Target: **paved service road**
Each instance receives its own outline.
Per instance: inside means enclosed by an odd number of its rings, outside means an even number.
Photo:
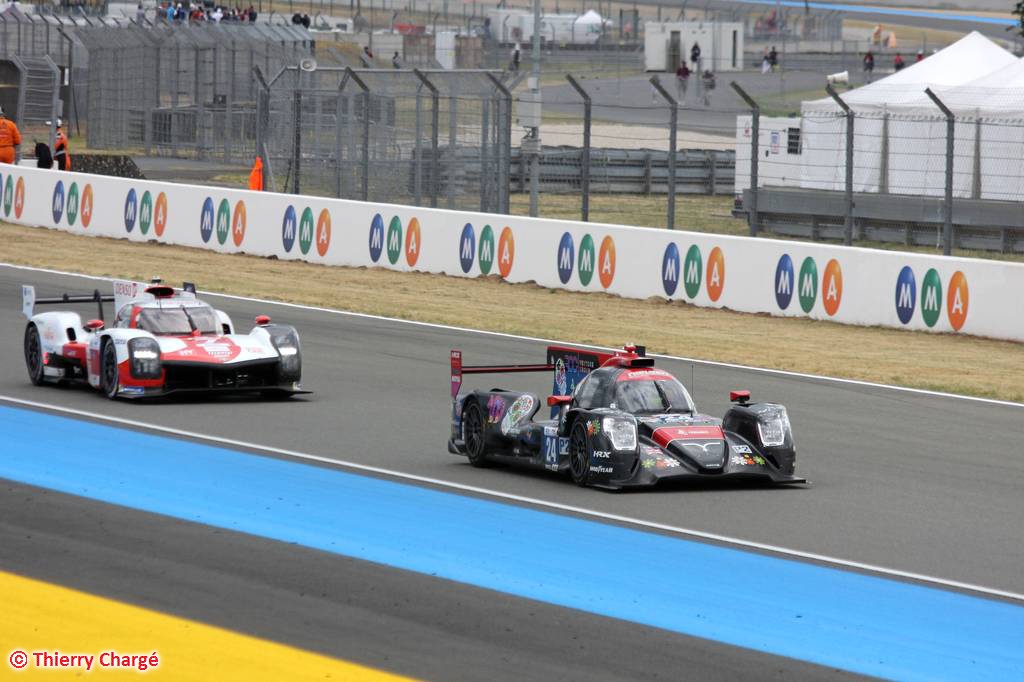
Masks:
[[[692,387],[699,407],[718,416],[726,410],[728,389],[750,388],[755,398],[788,405],[798,444],[798,472],[814,482],[809,488],[690,488],[619,494],[580,489],[559,478],[502,469],[475,469],[444,449],[448,431],[448,349],[463,348],[466,363],[536,362],[543,357],[544,343],[209,296],[242,327],[259,312],[297,326],[302,336],[306,386],[316,394],[284,403],[237,400],[178,401],[165,405],[112,403],[87,390],[30,386],[21,359],[20,283],[34,283],[40,296],[109,286],[102,281],[0,268],[0,394],[49,403],[396,470],[671,525],[1019,593],[1024,592],[1024,545],[1020,541],[1020,519],[1024,518],[1024,460],[1018,448],[1024,425],[1024,408],[732,368],[667,361],[660,363]],[[551,382],[544,374],[474,379],[484,384],[533,389],[544,396]],[[594,300],[594,320],[600,320],[600,301]],[[657,346],[655,337],[634,339]],[[753,348],[750,363],[759,361]]]

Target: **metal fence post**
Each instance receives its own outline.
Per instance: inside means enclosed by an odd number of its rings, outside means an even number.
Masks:
[[[656,75],[651,77],[650,81],[653,86],[670,105],[670,134],[668,165],[668,194],[667,229],[674,229],[675,215],[676,160],[678,109],[678,102],[664,89]]]
[[[590,173],[592,103],[591,98],[588,94],[572,75],[566,73],[566,79],[581,97],[584,103],[583,144],[581,159],[581,185],[582,197],[581,218],[584,222],[589,221]]]
[[[300,195],[301,145],[302,145],[301,122],[302,92],[300,88],[296,88],[293,99],[293,156],[292,161],[293,189],[292,194]]]
[[[252,69],[254,86],[257,87],[256,96],[256,154],[261,160],[264,170],[264,180],[262,190],[273,189],[269,155],[266,151],[266,139],[269,121],[270,90],[258,65],[254,65]],[[266,181],[270,178],[271,182]]]
[[[759,191],[759,132],[760,110],[759,105],[733,80],[730,85],[751,109],[752,120],[751,127],[750,191],[750,204],[747,208],[748,214],[748,223],[751,237],[756,237],[759,231],[758,197]]]
[[[413,72],[430,91],[432,100],[431,121],[432,130],[431,135],[431,207],[437,207],[438,200],[439,170],[438,150],[439,144],[439,90],[426,77],[419,69],[414,68]]]
[[[362,159],[361,200],[368,201],[369,193],[369,151],[370,129],[370,98],[371,96],[369,88],[363,80],[353,71],[351,67],[346,67],[346,73],[360,88],[363,92],[364,100],[363,120]]]
[[[486,74],[498,91],[502,94],[504,101],[504,116],[500,119],[496,116],[496,125],[500,131],[500,138],[496,144],[496,151],[498,194],[496,198],[497,212],[507,214],[509,210],[510,175],[511,159],[512,94],[508,88],[490,72]]]
[[[940,100],[930,88],[926,88],[925,93],[941,111],[946,119],[945,184],[945,193],[943,211],[944,216],[943,237],[943,254],[947,256],[951,255],[953,236],[953,190],[954,168],[955,114]]]
[[[854,112],[842,99],[829,83],[826,87],[826,91],[845,112],[846,122],[846,157],[845,180],[845,206],[844,245],[852,245],[853,239],[853,172],[854,150]]]

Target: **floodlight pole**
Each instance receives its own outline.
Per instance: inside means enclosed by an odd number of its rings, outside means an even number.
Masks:
[[[845,206],[844,244],[850,246],[853,241],[853,171],[854,149],[854,112],[838,94],[831,84],[826,84],[826,91],[843,110],[846,117],[846,162],[845,185]]]
[[[943,211],[944,215],[943,240],[943,253],[947,256],[951,255],[953,231],[953,189],[955,122],[955,115],[935,94],[930,88],[926,88],[925,93],[941,111],[946,119],[945,192]]]
[[[677,132],[678,112],[678,102],[665,90],[656,74],[650,78],[651,84],[670,105],[670,120],[668,166],[668,174],[667,229],[674,229],[675,211],[676,165]]]
[[[759,130],[760,112],[759,105],[733,80],[730,85],[745,102],[750,107],[752,115],[751,132],[750,189],[750,204],[747,208],[750,236],[757,236],[759,229],[758,202],[759,167]]]

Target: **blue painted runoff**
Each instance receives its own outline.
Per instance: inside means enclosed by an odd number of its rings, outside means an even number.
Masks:
[[[20,409],[0,406],[0,477],[127,507],[291,543],[720,642],[870,675],[907,680],[928,679],[1024,680],[1024,606],[738,550],[293,462]]]
[[[970,22],[988,24],[1000,26],[1017,26],[1017,21],[1011,18],[996,17],[902,8],[880,7],[822,2],[809,2],[809,8],[854,13],[868,13],[876,15],[885,15],[897,17],[926,18],[960,22]],[[804,0],[736,0],[744,4],[752,4],[773,6],[780,5],[786,7],[804,8]]]

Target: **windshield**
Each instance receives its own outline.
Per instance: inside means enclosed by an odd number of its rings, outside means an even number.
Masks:
[[[143,308],[138,315],[136,326],[140,329],[145,330],[157,335],[191,335],[193,327],[203,334],[212,334],[217,332],[218,326],[216,316],[212,308],[205,306],[191,306],[187,308],[179,306],[161,308]]]
[[[614,391],[614,408],[634,414],[655,414],[689,412],[695,411],[692,400],[681,383],[670,375],[662,374],[660,378],[619,380]]]

